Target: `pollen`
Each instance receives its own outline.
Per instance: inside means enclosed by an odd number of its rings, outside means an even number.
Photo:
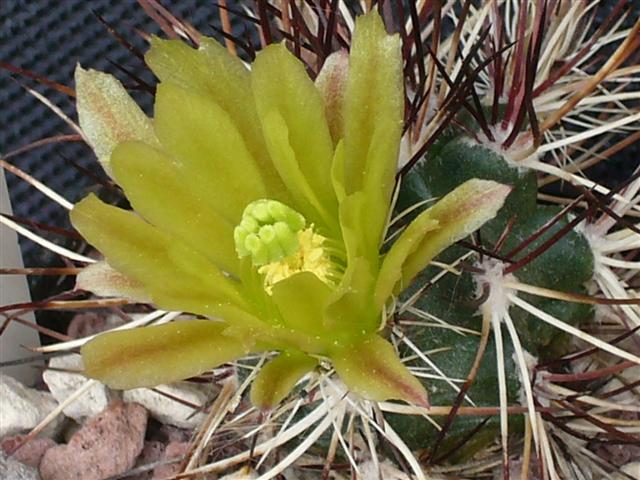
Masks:
[[[331,259],[324,246],[326,238],[319,234],[314,232],[313,227],[298,231],[297,238],[298,248],[296,252],[280,260],[261,266],[257,271],[264,276],[264,283],[266,291],[271,294],[273,285],[297,273],[304,272],[310,272],[316,275],[319,279],[328,284],[332,284],[331,277],[333,270]]]

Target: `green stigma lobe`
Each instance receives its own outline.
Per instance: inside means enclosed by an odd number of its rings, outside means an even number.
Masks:
[[[301,214],[284,204],[275,200],[261,199],[250,203],[244,210],[241,221],[234,229],[235,248],[240,258],[251,256],[254,265],[259,266],[278,261],[295,253],[299,248],[297,233],[305,227],[306,221]]]

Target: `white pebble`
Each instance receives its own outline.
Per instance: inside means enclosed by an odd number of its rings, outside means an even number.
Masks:
[[[144,406],[149,412],[151,416],[162,423],[182,428],[191,429],[199,427],[205,418],[205,414],[201,412],[195,413],[196,409],[204,405],[211,391],[211,386],[199,385],[187,382],[177,382],[170,385],[160,385],[155,389],[168,394],[164,395],[148,388],[141,388],[125,391],[123,395],[124,402],[135,402]],[[174,397],[197,407],[195,408],[170,398]]]
[[[117,399],[118,395],[99,382],[95,382],[94,386],[64,409],[65,415],[79,422],[96,415],[105,409],[112,400]],[[68,398],[85,385],[89,380],[83,374],[51,370],[46,370],[43,375],[44,380],[57,401],[62,402]],[[78,354],[71,354],[63,356],[51,358],[49,368],[61,369],[79,372],[83,370],[82,357]]]
[[[0,397],[2,406],[0,416],[0,437],[7,436],[29,431],[41,422],[58,404],[51,394],[27,387],[9,375],[0,374]],[[52,436],[57,432],[63,421],[63,417],[61,416],[49,424],[41,434],[45,436]]]

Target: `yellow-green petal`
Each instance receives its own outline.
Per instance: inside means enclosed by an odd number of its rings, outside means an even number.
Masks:
[[[403,271],[402,269],[408,257],[414,253],[420,246],[422,241],[426,236],[434,233],[439,227],[439,222],[423,211],[423,214],[416,218],[402,233],[394,242],[390,250],[385,256],[380,269],[375,294],[375,305],[380,310],[394,291],[397,283],[402,277]]]
[[[347,265],[346,270],[337,289],[333,293],[328,306],[325,321],[327,328],[339,328],[344,330],[361,334],[363,330],[368,333],[378,329],[380,309],[374,309],[373,298],[373,293],[375,286],[375,279],[379,266],[379,258],[378,249],[367,248],[362,233],[370,228],[370,216],[366,209],[366,197],[362,191],[352,194],[342,199],[339,209],[342,234],[347,257]],[[342,151],[340,142],[338,146],[338,152]],[[350,319],[346,324],[345,319]]]
[[[459,186],[417,217],[414,222],[426,222],[428,217],[438,222],[438,228],[425,233],[418,246],[406,259],[402,267],[402,275],[396,288],[400,289],[405,288],[414,277],[427,266],[430,261],[447,247],[469,235],[495,216],[513,188],[490,180],[472,179]],[[378,301],[383,302],[384,292],[389,289],[380,283],[377,292]],[[401,236],[397,241],[398,248],[404,248],[403,243],[410,238]],[[389,254],[396,248],[395,243]],[[381,276],[379,282],[385,282]]]
[[[316,335],[321,339],[330,335],[324,328],[323,318],[328,299],[332,292],[331,288],[323,282],[314,274],[310,272],[302,272],[293,275],[273,285],[272,290],[272,299],[279,310],[285,327],[309,334],[314,339]]]
[[[252,201],[267,196],[267,190],[257,164],[246,146],[242,137],[226,112],[216,104],[203,95],[188,91],[174,84],[164,83],[158,86],[155,107],[155,131],[164,149],[180,163],[186,176],[205,189],[203,193],[209,196],[217,211],[233,225],[240,221],[245,206]]]
[[[159,150],[140,142],[127,142],[118,146],[111,157],[115,178],[124,190],[134,209],[152,224],[188,244],[225,271],[237,275],[239,268],[233,242],[233,227],[229,221],[217,213],[216,206],[217,196],[212,194],[202,176],[189,175],[188,169]]]
[[[151,40],[151,47],[145,56],[145,61],[162,82],[170,82],[175,83],[186,89],[205,94],[228,113],[237,115],[234,122],[236,126],[246,125],[250,128],[255,128],[258,124],[255,112],[247,98],[247,93],[250,88],[250,73],[248,69],[238,57],[232,55],[214,39],[203,37],[199,48],[195,49],[180,40],[165,40],[154,36]]]
[[[365,203],[370,227],[361,233],[368,249],[377,250],[381,242],[395,180],[403,118],[404,104],[401,46],[400,37],[388,35],[381,18],[375,10],[368,14],[357,18],[351,51],[348,78],[344,100],[345,158],[344,183],[347,195],[362,190],[367,197]]]
[[[223,274],[214,264],[192,249],[143,220],[135,214],[103,203],[91,194],[75,206],[70,215],[72,223],[85,239],[101,252],[112,267],[141,284],[156,304],[162,308],[212,315],[231,306],[242,307],[244,303],[239,290],[239,285]]]
[[[274,129],[265,129],[265,121],[275,113],[283,120],[287,133],[288,141],[298,167],[307,180],[315,195],[326,209],[335,217],[337,205],[331,182],[330,172],[333,155],[333,143],[326,120],[322,97],[307,73],[302,62],[293,56],[282,43],[269,46],[259,53],[252,67],[251,83],[259,118],[263,125],[265,137],[268,145]],[[291,190],[292,186],[282,174],[282,170],[278,169],[287,187]],[[273,156],[278,154],[270,149],[271,157],[275,164],[278,160]]]
[[[393,400],[402,400],[412,404],[425,407],[429,406],[427,393],[420,381],[410,373],[401,361],[392,345],[378,335],[371,335],[360,342],[333,354],[331,358],[336,371],[349,390],[369,400],[378,401]]]
[[[344,183],[345,155],[344,146],[344,140],[341,139],[337,142],[334,153],[334,157],[332,163],[331,174],[333,187],[337,197],[339,206],[338,208],[340,216],[341,205],[346,195],[346,191]]]
[[[269,190],[268,197],[278,199],[286,203],[288,198],[283,185],[268,156],[252,95],[249,71],[238,57],[232,55],[214,39],[203,37],[199,49],[193,49],[180,40],[163,40],[152,36],[151,47],[145,56],[145,60],[163,83],[170,82],[192,92],[202,94],[215,103],[227,113],[237,131],[241,134],[247,148],[258,164]]]
[[[315,85],[320,92],[324,101],[325,114],[334,144],[337,144],[344,136],[344,110],[343,106],[349,69],[349,55],[344,49],[331,54],[325,61],[322,68],[315,81]]]
[[[80,126],[87,140],[107,174],[111,175],[110,155],[118,143],[129,140],[141,140],[151,144],[157,144],[151,121],[147,117],[116,78],[111,75],[93,70],[85,70],[79,64],[75,71],[76,95],[76,105]]]
[[[263,119],[263,127],[267,143],[267,147],[275,166],[288,189],[294,201],[293,206],[306,217],[309,222],[326,229],[333,230],[337,229],[337,220],[333,213],[326,206],[313,188],[310,178],[306,176],[298,162],[295,152],[289,141],[289,129],[284,119],[280,113],[274,110]]]
[[[301,352],[293,351],[285,351],[262,367],[252,384],[250,396],[253,404],[262,410],[269,410],[285,399],[296,384],[305,374],[314,369],[317,364],[317,360]]]
[[[102,297],[117,297],[126,298],[133,301],[141,303],[150,303],[151,299],[140,283],[130,278],[115,270],[104,261],[100,261],[89,265],[82,269],[76,278],[75,289],[87,291]]]
[[[226,324],[205,320],[176,321],[165,325],[145,327],[102,334],[83,346],[81,350],[85,375],[98,380],[112,388],[125,389],[154,386],[159,384],[170,383],[197,375],[225,363],[239,358],[250,350],[251,344],[224,335]]]
[[[375,285],[374,273],[369,263],[361,256],[350,261],[340,284],[329,299],[325,314],[324,323],[326,328],[331,331],[338,331],[343,332],[343,340],[349,341],[355,336],[360,336],[364,333],[371,333],[377,331],[381,322],[381,310],[375,308],[373,301],[373,289]]]
[[[379,261],[379,249],[371,247],[365,240],[367,233],[372,226],[373,221],[367,208],[367,197],[364,192],[360,191],[345,197],[341,202],[339,208],[339,219],[342,231],[343,240],[348,260],[350,262],[357,258],[364,258],[369,264],[372,271],[377,270]]]

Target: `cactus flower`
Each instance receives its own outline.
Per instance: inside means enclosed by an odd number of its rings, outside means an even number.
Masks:
[[[146,117],[112,76],[79,68],[76,73],[80,125],[106,170],[123,189],[134,210],[126,210],[107,205],[92,194],[74,206],[70,218],[79,232],[104,255],[109,268],[128,279],[127,283],[160,308],[193,313],[199,318],[103,334],[82,347],[86,374],[118,389],[150,386],[188,378],[252,352],[278,352],[259,372],[252,386],[251,400],[262,409],[272,408],[304,375],[326,361],[352,392],[372,400],[395,399],[428,406],[426,390],[401,362],[393,345],[384,338],[384,329],[394,297],[443,249],[472,232],[496,214],[511,188],[488,180],[470,180],[418,215],[385,251],[381,249],[389,222],[402,128],[404,105],[400,38],[388,35],[377,12],[358,18],[350,54],[339,53],[329,65],[342,64],[338,83],[327,87],[331,75],[320,75],[323,85],[310,79],[303,64],[280,43],[261,50],[250,69],[211,39],[204,39],[197,50],[177,40],[153,39],[146,60],[159,79],[153,120]]]

